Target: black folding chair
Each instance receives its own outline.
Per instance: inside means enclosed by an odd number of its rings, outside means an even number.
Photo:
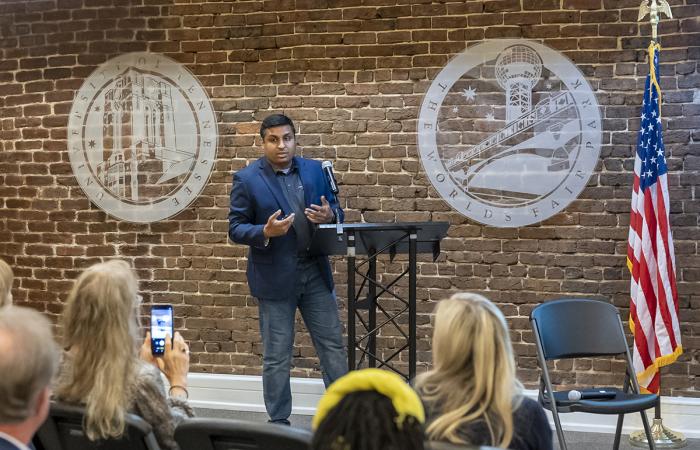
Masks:
[[[614,444],[615,450],[619,447],[624,414],[636,412],[640,413],[650,449],[655,449],[645,410],[654,407],[659,399],[656,394],[641,394],[633,368],[632,362],[618,310],[609,303],[586,299],[563,299],[543,303],[532,310],[530,318],[537,346],[539,365],[542,371],[540,379],[539,400],[543,407],[552,411],[561,450],[567,449],[558,413],[581,412],[600,414],[618,414],[618,418]],[[611,356],[624,354],[627,362],[623,389],[613,388],[604,388],[614,394],[612,398],[569,400],[568,395],[570,391],[554,391],[552,385],[546,362],[551,360],[584,357]],[[591,389],[576,389],[585,394],[591,394],[598,391]]]
[[[49,416],[36,433],[33,441],[37,450],[161,450],[152,431],[152,427],[140,417],[132,414],[126,415],[126,428],[124,434],[119,439],[113,439],[94,441],[89,440],[83,431],[84,407],[68,405],[57,402],[51,402]]]
[[[453,444],[448,442],[438,441],[425,441],[424,446],[425,450],[499,450],[495,447],[479,446],[473,446]]]
[[[312,437],[311,431],[274,424],[227,419],[195,418],[186,420],[178,425],[175,431],[175,439],[182,450],[301,450],[308,450]]]

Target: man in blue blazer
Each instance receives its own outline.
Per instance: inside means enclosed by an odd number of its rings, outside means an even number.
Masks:
[[[319,357],[326,387],[347,372],[347,361],[343,342],[331,269],[327,256],[311,256],[308,251],[317,224],[343,221],[344,216],[337,199],[330,189],[319,162],[295,156],[296,140],[294,124],[288,117],[280,114],[268,116],[261,124],[262,149],[264,156],[234,174],[230,200],[229,223],[229,236],[232,241],[249,246],[247,276],[251,294],[258,299],[260,329],[263,345],[263,389],[266,408],[271,422],[287,424],[292,407],[290,377],[296,308],[300,311]]]
[[[7,306],[0,311],[0,450],[27,450],[32,448],[30,443],[35,432],[42,424],[48,415],[51,395],[50,383],[58,365],[58,350],[54,342],[49,321],[40,313],[32,309],[14,306]]]

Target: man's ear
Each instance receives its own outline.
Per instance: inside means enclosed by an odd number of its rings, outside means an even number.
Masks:
[[[46,386],[38,395],[34,413],[37,416],[41,417],[41,423],[47,417],[50,405],[50,400],[52,392],[50,386]]]

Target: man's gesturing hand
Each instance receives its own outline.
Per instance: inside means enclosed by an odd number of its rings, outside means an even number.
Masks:
[[[265,238],[277,237],[280,236],[285,235],[292,224],[294,219],[294,213],[281,220],[277,220],[282,210],[278,210],[270,216],[268,220],[263,229],[263,231]]]
[[[329,203],[326,199],[325,196],[321,196],[321,201],[322,205],[320,206],[313,204],[310,205],[310,207],[305,209],[305,215],[307,216],[308,220],[315,224],[328,223],[332,222],[334,218],[334,214],[331,208]]]

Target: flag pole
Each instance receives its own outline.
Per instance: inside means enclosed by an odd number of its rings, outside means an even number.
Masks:
[[[661,414],[661,398],[660,395],[655,407],[655,413],[651,429],[651,433],[656,448],[682,448],[687,446],[687,440],[683,434],[672,430],[665,426]],[[651,0],[649,5],[646,0],[640,6],[638,21],[641,21],[648,13],[652,31],[652,46],[657,43],[657,30],[660,19],[660,13],[665,14],[668,18],[672,18],[671,8],[666,0]],[[629,439],[631,446],[648,448],[648,441],[644,430],[640,430],[630,434]],[[649,56],[650,60],[650,65],[653,65],[653,54],[650,52]],[[659,370],[659,395],[661,393],[660,382],[660,368]]]

